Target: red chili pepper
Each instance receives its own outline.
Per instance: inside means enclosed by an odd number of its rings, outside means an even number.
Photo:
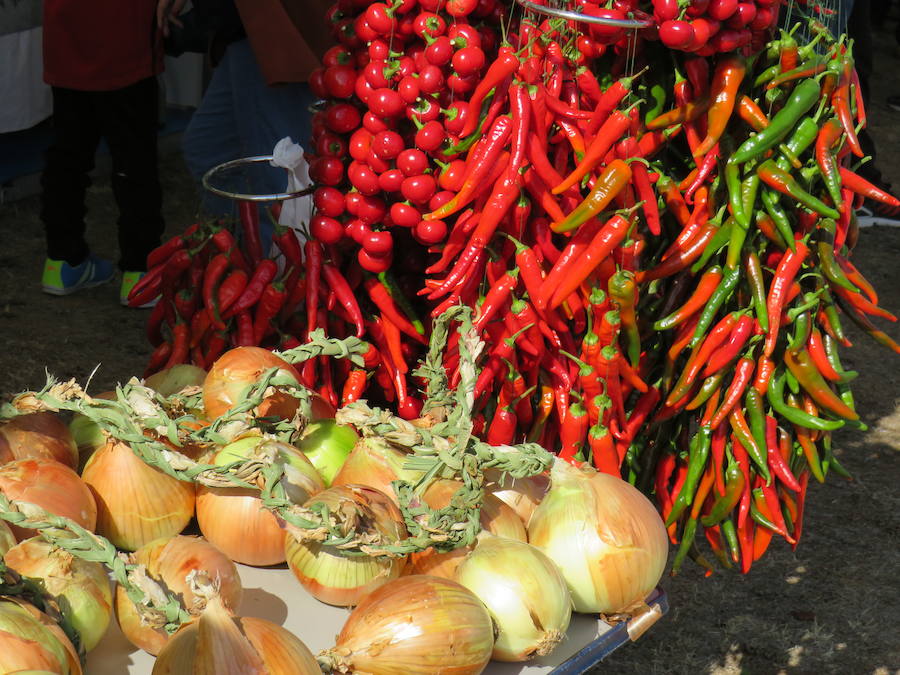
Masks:
[[[754,131],[759,132],[768,127],[770,122],[767,116],[757,104],[749,96],[743,95],[740,100],[738,106],[739,115]]]
[[[665,317],[654,322],[653,327],[656,331],[668,330],[677,326],[685,321],[698,312],[703,309],[712,294],[718,286],[723,276],[721,268],[714,265],[703,274],[690,298],[679,308]],[[707,371],[707,375],[712,373]]]
[[[731,382],[726,392],[722,403],[710,421],[710,426],[715,429],[724,422],[734,407],[739,403],[744,392],[751,381],[756,365],[753,359],[746,357],[739,359],[737,364],[735,373]]]
[[[239,269],[233,271],[224,279],[219,287],[214,299],[215,303],[213,307],[214,325],[218,330],[226,330],[226,326],[221,317],[236,301],[240,297],[247,285],[248,279],[246,272]]]
[[[282,285],[276,282],[266,286],[256,307],[253,322],[253,326],[254,344],[259,345],[263,340],[271,329],[271,321],[276,317],[284,302],[287,294]]]
[[[805,499],[809,480],[809,472],[803,472],[799,479],[801,488],[797,498],[797,515],[794,521],[794,529],[793,533],[795,541],[792,547],[795,551],[800,540],[802,532]]]
[[[717,372],[729,364],[738,354],[753,333],[754,321],[750,316],[745,314],[737,321],[727,342],[712,353],[704,369],[704,376],[709,376]]]
[[[389,318],[394,325],[403,333],[420,343],[427,345],[427,341],[424,337],[401,311],[388,290],[376,277],[369,277],[364,280],[363,285],[371,300],[382,313]]]
[[[262,246],[260,236],[258,207],[255,202],[239,200],[238,204],[240,219],[242,226],[243,241],[244,247],[250,258],[250,262],[254,267],[263,257]]]
[[[253,323],[253,318],[249,309],[241,312],[236,315],[236,321],[237,329],[235,335],[235,346],[257,346],[258,342],[255,337],[255,333]]]
[[[215,248],[221,253],[227,256],[232,266],[249,271],[250,268],[245,260],[240,248],[229,230],[222,228],[215,233],[211,239]]]
[[[638,282],[643,283],[671,276],[685,269],[700,257],[708,244],[719,228],[715,221],[709,221],[684,249],[676,253],[650,270],[639,270],[635,273]]]
[[[264,258],[257,266],[241,294],[227,310],[222,312],[223,318],[228,318],[251,308],[259,301],[264,289],[276,276],[278,269],[274,260]]]
[[[839,172],[842,184],[854,192],[863,196],[895,207],[900,206],[900,200],[891,195],[855,173],[844,167],[840,167]]]
[[[167,369],[172,367],[177,364],[186,363],[188,359],[190,347],[190,327],[187,322],[177,321],[173,329],[173,339],[171,352],[167,361],[163,369]]]
[[[666,399],[666,405],[671,407],[686,397],[694,383],[696,377],[705,365],[710,355],[728,336],[732,330],[737,320],[735,313],[731,313],[722,318],[703,341],[695,345],[682,373],[679,379]],[[688,339],[685,344],[691,340]]]
[[[152,353],[145,368],[143,375],[145,379],[151,375],[159,371],[164,367],[170,356],[172,351],[172,342],[164,341],[158,344]]]
[[[565,416],[562,421],[560,432],[560,439],[561,447],[559,453],[561,459],[571,462],[582,448],[584,443],[589,426],[589,418],[584,406],[578,401],[569,406]]]
[[[587,130],[587,135],[595,135],[598,129],[603,125],[625,97],[630,93],[634,79],[645,71],[641,71],[633,76],[621,78],[606,89],[598,100],[593,112],[593,116]]]
[[[763,353],[767,357],[771,356],[778,338],[782,312],[786,299],[786,295],[809,252],[808,248],[802,240],[797,240],[795,244],[796,250],[788,249],[779,263],[767,297],[767,310],[769,325],[765,340]]]
[[[276,225],[275,230],[272,236],[274,242],[285,257],[287,266],[299,267],[302,265],[303,257],[301,246],[296,233],[292,228]]]
[[[849,89],[852,78],[851,73],[853,67],[852,58],[845,54],[842,58],[840,79],[831,97],[831,103],[843,129],[849,147],[854,154],[859,157],[864,157],[865,153],[861,147],[855,129],[855,123],[850,104],[850,94]]]
[[[344,383],[342,394],[341,404],[346,405],[360,399],[364,392],[367,384],[367,371],[359,369],[352,369]]]
[[[360,309],[354,294],[343,275],[335,266],[327,263],[323,263],[322,268],[322,276],[329,287],[335,294],[337,300],[348,314],[356,329],[356,337],[361,338],[365,332],[365,323]]]
[[[776,419],[768,414],[766,417],[766,449],[769,467],[777,478],[789,489],[795,492],[800,492],[800,484],[794,476],[782,455],[779,448],[778,437],[778,427]]]
[[[555,262],[550,272],[543,281],[538,295],[531,298],[538,311],[543,312],[548,306],[561,281],[573,270],[581,254],[587,250],[594,236],[601,228],[601,223],[595,219],[590,219],[570,239],[564,250]]]
[[[184,248],[191,235],[196,232],[199,226],[195,224],[188,228],[185,232],[174,236],[151,251],[148,255],[146,261],[147,270],[149,271],[158,265],[164,264],[175,252]]]
[[[215,316],[216,308],[215,309],[216,301],[215,293],[230,264],[228,257],[223,253],[219,253],[211,259],[207,267],[203,282],[202,295],[204,305],[212,321],[217,321],[219,317]]]
[[[683,229],[687,227],[691,221],[691,212],[686,203],[679,189],[677,184],[665,175],[660,175],[656,185],[657,189],[663,196],[668,212],[672,214],[678,223]]]
[[[229,345],[227,335],[221,332],[213,332],[208,341],[204,352],[202,353],[201,362],[206,365],[200,367],[210,368],[215,362],[225,351]]]
[[[479,110],[486,95],[514,73],[519,66],[520,61],[514,50],[508,47],[501,47],[495,60],[489,67],[470,97],[468,105],[470,113],[459,135],[463,137],[470,135],[476,128],[479,122],[477,114],[471,114]]]
[[[737,93],[746,71],[746,65],[742,57],[735,55],[728,55],[718,61],[714,75],[711,90],[712,102],[708,110],[708,127],[707,136],[693,152],[695,159],[709,152],[718,142],[731,118],[737,99]]]

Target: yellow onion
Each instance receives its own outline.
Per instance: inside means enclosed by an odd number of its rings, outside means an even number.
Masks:
[[[473,593],[455,581],[428,575],[414,575],[401,577],[382,586],[364,598],[349,616],[336,640],[336,646],[319,654],[320,660],[343,672],[366,673],[370,675],[434,675],[440,673],[463,675],[481,673],[490,659],[494,638],[494,630],[488,610]]]
[[[238,608],[242,595],[241,580],[235,564],[212,544],[200,537],[179,535],[173,537],[152,542],[135,551],[131,556],[132,562],[145,566],[148,575],[181,600],[184,606],[193,613],[199,613],[204,607],[204,599],[195,595],[187,581],[188,575],[195,570],[204,573],[211,582],[219,584],[218,592],[222,602],[228,607]],[[122,632],[131,643],[153,655],[157,655],[171,638],[164,630],[143,625],[136,607],[123,588],[118,585],[115,598],[116,616]]]
[[[196,509],[198,524],[203,535],[233,560],[253,566],[265,566],[285,562],[285,533],[275,515],[264,507],[258,490],[233,487],[213,488],[198,485]],[[212,459],[212,463],[221,466],[248,459],[256,453],[273,453],[272,457],[285,466],[285,475],[282,483],[289,498],[299,505],[324,488],[323,480],[309,460],[302,452],[290,445],[256,436],[246,436],[223,447]]]
[[[97,531],[119,548],[132,551],[156,539],[172,536],[181,532],[193,516],[195,497],[194,484],[176,479],[142,461],[127,444],[111,439],[93,454],[85,466],[82,476],[91,489],[96,499],[98,508]]]
[[[179,364],[157,372],[144,380],[144,385],[154,390],[163,396],[168,397],[183,390],[187,387],[201,387],[207,375],[206,371],[196,365],[188,364]]]
[[[0,673],[15,673],[28,670],[65,675],[80,675],[82,669],[74,647],[60,627],[49,617],[33,606],[18,599],[0,596]]]
[[[175,633],[156,659],[151,675],[193,675],[201,673],[220,675],[321,675],[321,671],[314,656],[302,641],[283,627],[261,618],[232,616],[220,600],[214,597],[209,601],[205,610],[198,619],[184,625]]]
[[[279,374],[291,378],[299,387],[300,376],[293,366],[268,350],[257,347],[245,346],[228,350],[213,364],[203,383],[203,402],[207,418],[213,420],[244,400],[249,387],[257,383],[266,371],[274,367],[279,369]],[[255,416],[274,416],[291,420],[297,409],[299,400],[285,392],[278,391],[265,398],[255,410]],[[334,418],[335,409],[318,394],[310,392],[312,399],[312,415],[314,419]]]
[[[0,425],[0,465],[17,459],[34,458],[46,458],[53,459],[75,469],[78,464],[78,450],[71,432],[65,422],[55,413],[47,411],[40,411],[17,416]]]
[[[335,477],[359,439],[359,436],[353,427],[346,425],[339,425],[334,419],[325,419],[309,423],[304,429],[300,438],[295,444],[310,460],[322,476],[326,487],[330,487]]]
[[[86,529],[94,531],[97,523],[98,509],[89,487],[85,483],[72,469],[52,459],[36,458],[17,460],[0,467],[0,490],[7,498],[32,503],[53,514],[71,519]],[[35,534],[35,530],[9,525],[17,540],[27,539]]]
[[[522,521],[511,508],[494,496],[485,493],[480,515],[480,524],[483,532],[522,541],[527,541],[526,529]],[[411,554],[407,572],[411,574],[429,574],[454,579],[458,567],[468,553],[474,548],[474,544],[445,552],[439,552],[432,548]],[[463,486],[463,482],[441,479],[432,482],[424,492],[422,496],[423,501],[432,509],[440,509],[448,506],[454,494]]]
[[[518,479],[502,475],[495,470],[489,469],[485,473],[487,492],[498,498],[514,510],[524,523],[528,522],[535,508],[543,498],[547,491],[550,483],[549,476],[545,473]]]
[[[654,506],[639,490],[621,479],[586,468],[577,468],[557,459],[551,470],[551,487],[528,523],[529,542],[543,551],[559,566],[567,582],[576,612],[625,613],[642,601],[655,588],[665,568],[668,546],[665,528]]]
[[[479,539],[475,548],[465,559],[457,570],[457,581],[471,590],[486,606],[491,614],[496,630],[496,635],[492,658],[500,661],[524,661],[534,657],[548,655],[564,638],[571,618],[572,602],[565,580],[556,564],[534,546],[521,541],[488,535]]]
[[[370,486],[388,495],[395,504],[399,504],[391,482],[398,479],[414,482],[421,478],[423,472],[404,469],[403,465],[409,459],[409,454],[393,446],[383,439],[375,437],[367,437],[359,440],[332,481],[332,485],[360,484]]]
[[[12,531],[5,521],[0,521],[0,558],[11,548],[16,544],[16,539]]]
[[[69,424],[69,429],[78,450],[78,470],[80,474],[86,462],[95,451],[107,443],[108,436],[96,422],[81,413],[75,413]],[[115,400],[117,396],[116,391],[106,391],[92,396],[92,398],[99,399]]]
[[[90,651],[97,645],[107,629],[112,613],[112,597],[109,579],[105,567],[100,563],[81,559],[66,551],[53,545],[37,536],[21,542],[5,554],[5,563],[23,577],[39,580],[44,589],[56,600],[79,635],[85,651]]]
[[[405,557],[351,555],[344,551],[314,541],[300,542],[289,532],[285,538],[286,558],[291,571],[306,590],[320,601],[333,605],[344,606],[357,605],[364,596],[402,573],[406,561]],[[360,535],[378,535],[390,543],[398,542],[407,535],[402,515],[397,506],[383,493],[371,487],[360,485],[342,485],[332,487],[311,498],[305,505],[325,504],[331,513],[340,513],[348,517],[352,515]]]

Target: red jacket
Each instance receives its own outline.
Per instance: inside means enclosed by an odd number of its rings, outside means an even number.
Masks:
[[[104,91],[119,89],[161,72],[163,67],[163,49],[155,18],[157,0],[43,0],[43,41],[44,81],[51,85],[70,89]]]

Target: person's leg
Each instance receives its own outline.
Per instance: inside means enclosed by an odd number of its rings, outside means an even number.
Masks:
[[[94,168],[94,156],[100,137],[99,126],[92,112],[91,97],[93,93],[52,87],[54,105],[53,126],[53,141],[46,153],[44,169],[41,178],[41,218],[44,223],[48,258],[67,262],[70,266],[78,266],[88,256],[89,248],[85,240],[85,192],[90,183],[89,172]]]
[[[205,173],[215,166],[242,156],[242,149],[235,122],[231,72],[232,51],[230,46],[225,52],[221,61],[214,71],[202,98],[200,105],[194,113],[182,137],[182,149],[187,167],[199,186]],[[200,187],[203,213],[214,216],[228,216],[236,213],[233,201],[216,195]]]
[[[157,155],[158,89],[155,77],[150,77],[122,89],[98,93],[96,113],[102,124],[102,132],[109,146],[112,160],[112,189],[119,208],[118,231],[120,254],[119,268],[125,271],[146,271],[146,255],[160,243],[164,228],[162,213],[162,195],[158,172]]]

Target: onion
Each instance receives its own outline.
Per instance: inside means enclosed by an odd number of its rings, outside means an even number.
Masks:
[[[40,537],[34,537],[21,542],[5,554],[5,563],[23,577],[37,580],[65,611],[66,616],[79,635],[86,652],[95,647],[107,629],[112,614],[112,595],[106,570],[102,564],[78,558],[69,552],[54,546]]]
[[[314,541],[300,542],[289,532],[285,538],[286,558],[291,571],[306,590],[320,601],[333,605],[346,606],[356,605],[368,593],[401,574],[406,561],[405,557],[351,555],[343,551]],[[407,535],[402,515],[396,505],[383,493],[371,487],[359,485],[344,485],[332,487],[311,498],[305,505],[326,504],[331,512],[338,512],[348,516],[353,514],[359,535],[379,535],[389,541],[397,542]]]
[[[226,352],[215,362],[204,380],[203,389],[204,408],[208,419],[213,420],[244,400],[249,387],[255,384],[268,369],[275,367],[280,369],[280,374],[292,378],[300,387],[300,376],[293,366],[268,350],[257,347],[246,346],[232,349]],[[298,407],[298,399],[280,390],[267,397],[254,411],[255,416],[275,416],[284,419],[292,419]],[[335,409],[318,394],[310,392],[312,399],[312,415],[314,419],[334,418]]]
[[[16,544],[16,539],[9,525],[4,521],[0,521],[0,558],[11,548]]]
[[[133,553],[131,558],[134,563],[144,565],[149,576],[162,585],[173,595],[180,598],[184,606],[193,613],[199,613],[204,607],[204,599],[195,595],[186,579],[193,570],[203,572],[213,583],[218,583],[221,602],[228,607],[238,608],[242,595],[241,580],[235,564],[212,544],[200,537],[179,535],[173,537],[152,542]],[[136,646],[153,655],[157,655],[171,638],[164,630],[141,624],[141,618],[133,602],[122,587],[118,586],[116,590],[115,604],[118,623],[125,637]]]
[[[203,535],[234,561],[261,567],[285,562],[285,533],[275,515],[263,507],[258,490],[233,487],[217,488],[198,486],[196,507],[198,524]],[[273,457],[285,465],[284,487],[289,498],[297,504],[301,504],[324,488],[324,483],[315,468],[303,453],[290,445],[254,436],[246,436],[222,448],[212,459],[213,463],[220,466],[247,459],[257,453],[274,453]]]
[[[556,564],[537,548],[524,542],[497,536],[481,537],[475,548],[465,559],[457,570],[457,580],[472,591],[489,609],[497,631],[492,658],[501,661],[522,661],[549,654],[565,636],[571,618],[572,602],[565,580]]]
[[[193,675],[199,673],[222,675],[245,675],[259,673],[269,675],[321,675],[321,669],[312,653],[300,639],[282,627],[264,619],[248,617],[233,617],[218,598],[212,598],[198,620],[185,624],[173,636],[157,658],[151,675]]]
[[[511,508],[492,495],[485,494],[480,515],[480,524],[483,532],[524,542],[527,541],[526,529],[522,521]],[[433,548],[411,554],[408,574],[430,574],[455,580],[457,568],[469,552],[474,549],[474,544],[441,553]],[[441,479],[431,483],[422,495],[423,501],[432,509],[444,508],[449,505],[454,494],[463,486],[463,482]]]
[[[0,597],[0,672],[9,674],[24,671],[42,671],[64,675],[80,675],[82,671],[76,650],[60,627],[49,617],[30,604],[14,598]]]
[[[0,425],[0,465],[18,459],[42,457],[54,459],[74,469],[78,466],[78,450],[74,439],[68,427],[55,412],[41,411],[17,416]]]
[[[550,481],[549,476],[545,473],[518,479],[502,475],[495,470],[489,469],[484,473],[487,481],[486,490],[509,506],[517,513],[524,523],[528,522],[535,508],[543,498],[549,487]]]
[[[665,568],[668,546],[666,530],[653,504],[637,489],[621,479],[586,468],[576,468],[558,459],[551,470],[551,488],[528,522],[529,541],[549,556],[560,568],[568,584],[576,612],[627,613],[639,603],[655,588]]]
[[[68,518],[85,528],[92,531],[96,529],[98,509],[89,487],[85,483],[72,469],[52,459],[35,458],[13,461],[0,468],[0,490],[10,499],[33,503],[53,514]],[[10,528],[18,541],[29,538],[35,535],[34,529],[21,528],[10,524]]]
[[[157,372],[144,380],[144,385],[154,390],[164,397],[168,397],[183,390],[187,387],[198,387],[202,386],[207,375],[206,371],[197,366],[189,364],[178,364],[169,368]]]
[[[403,465],[409,458],[409,454],[397,448],[381,438],[369,437],[360,439],[332,481],[332,485],[359,484],[371,486],[389,496],[394,503],[400,505],[391,483],[395,480],[417,481],[423,476],[422,472],[403,469]]]
[[[294,443],[310,460],[322,476],[327,488],[331,485],[335,476],[344,463],[360,437],[351,426],[337,424],[334,420],[329,419],[312,422],[306,426],[299,440]]]
[[[193,515],[195,496],[194,484],[176,479],[142,461],[127,444],[111,439],[104,446],[95,452],[85,466],[82,476],[91,489],[96,499],[98,508],[97,531],[119,548],[133,551],[154,540],[175,535],[182,531]]]
[[[455,581],[428,575],[415,575],[401,577],[382,586],[366,597],[351,613],[338,636],[334,647],[319,654],[320,661],[341,672],[355,672],[373,675],[433,675],[438,672],[462,675],[479,673],[486,667],[492,652],[494,631],[488,610],[473,593]]]
[[[77,446],[79,458],[78,469],[80,474],[86,462],[95,451],[107,443],[108,436],[96,422],[81,413],[75,413],[69,424],[69,429]],[[91,397],[97,399],[115,400],[117,396],[116,391],[106,391]]]

